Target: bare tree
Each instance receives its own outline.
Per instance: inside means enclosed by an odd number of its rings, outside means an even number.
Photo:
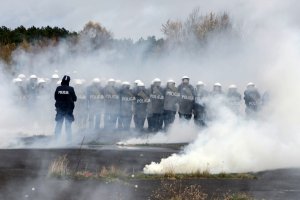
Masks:
[[[205,15],[201,15],[199,8],[193,10],[186,20],[182,22],[178,20],[176,21],[169,20],[164,24],[162,26],[162,31],[165,36],[167,40],[175,42],[195,42],[195,38],[197,42],[204,42],[210,34],[228,30],[228,29],[232,28],[229,16],[227,13],[220,14],[216,14],[212,12]]]

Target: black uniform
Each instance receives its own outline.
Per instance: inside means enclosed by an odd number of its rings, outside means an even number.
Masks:
[[[56,125],[55,132],[56,137],[60,137],[63,121],[65,120],[66,131],[68,138],[69,142],[71,139],[72,134],[71,129],[71,124],[74,120],[73,112],[75,105],[74,103],[77,99],[75,92],[73,88],[69,86],[70,78],[71,77],[65,76],[64,77],[61,84],[62,85],[57,87],[55,92],[54,97],[56,101],[55,105],[57,114],[55,119],[57,123]]]

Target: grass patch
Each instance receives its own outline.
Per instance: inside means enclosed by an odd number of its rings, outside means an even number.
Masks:
[[[66,154],[62,156],[60,156],[51,163],[49,167],[48,174],[50,177],[63,178],[85,179],[124,179],[129,178],[129,175],[125,172],[114,166],[107,167],[103,166],[99,171],[94,172],[84,169],[86,170],[81,170],[75,171],[77,170],[71,170],[69,166],[69,161]]]
[[[107,169],[104,165],[98,174],[99,177],[104,178],[111,178],[109,179],[118,178],[123,178],[128,177],[128,174],[124,171],[123,171],[118,168],[114,166],[112,166],[108,168]]]
[[[207,171],[202,171],[204,172],[187,173],[177,174],[170,172],[163,174],[148,174],[138,173],[135,177],[138,179],[168,179],[172,180],[189,179],[257,179],[257,178],[254,174],[248,173],[223,173],[225,172],[218,174],[211,174]]]
[[[151,198],[149,199],[158,200],[253,200],[253,198],[249,195],[245,193],[232,193],[228,192],[224,194],[220,194],[220,196],[215,196],[209,197],[203,190],[200,185],[185,185],[180,181],[177,180],[173,181],[162,181],[158,188],[152,192]]]
[[[64,155],[59,157],[52,162],[49,167],[49,172],[47,173],[51,176],[58,177],[65,177],[69,176],[71,171],[70,172],[69,165],[69,160],[67,159],[67,155]]]
[[[100,170],[93,172],[85,169],[83,170],[71,170],[69,166],[69,161],[66,154],[56,159],[50,164],[48,174],[53,177],[64,178],[87,179],[112,179],[133,180],[131,179],[138,180],[166,180],[164,179],[170,180],[193,179],[256,179],[255,174],[247,173],[227,173],[223,172],[218,174],[211,174],[208,169],[201,171],[196,171],[192,173],[176,173],[171,167],[166,173],[162,174],[145,174],[141,172],[137,173],[129,173],[123,170],[122,170],[115,166],[111,166],[107,167],[103,165]]]
[[[156,200],[203,200],[207,199],[207,194],[202,191],[201,186],[197,185],[183,186],[181,182],[179,181],[168,182],[162,181],[160,187],[152,193],[151,199]]]
[[[248,194],[244,193],[228,193],[226,194],[221,198],[215,200],[222,200],[220,199],[225,200],[253,200],[255,199]]]
[[[171,149],[178,150],[182,149],[183,147],[188,145],[188,143],[144,143],[142,144],[117,144],[120,146],[137,147],[152,147],[163,148],[167,148]]]

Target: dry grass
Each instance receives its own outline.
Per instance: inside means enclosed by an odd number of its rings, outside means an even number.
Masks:
[[[97,178],[96,174],[93,173],[89,171],[85,170],[83,171],[79,171],[75,173],[73,177],[76,178],[80,179],[84,179]]]
[[[70,170],[68,166],[69,164],[69,160],[67,159],[67,155],[63,155],[54,160],[51,164],[49,168],[49,174],[50,176],[61,177],[65,177],[70,175]]]
[[[158,200],[203,200],[207,199],[207,194],[205,193],[201,190],[201,186],[197,185],[193,185],[187,186],[184,187],[180,181],[174,181],[170,182],[166,181],[162,181],[160,186],[157,190],[153,192],[151,199]]]
[[[222,199],[223,200],[254,200],[254,198],[253,198],[247,194],[245,193],[236,193],[230,194],[232,193],[226,193],[226,195],[225,193],[221,199],[220,197],[220,200]],[[219,199],[215,199],[218,200],[219,200]]]
[[[207,179],[256,179],[256,175],[249,173],[230,173],[222,172],[218,174],[212,174],[209,169],[209,165],[207,165],[207,168],[203,170],[199,170],[189,173],[176,173],[174,167],[170,166],[169,167],[164,174],[139,174],[135,177],[137,178],[152,179],[167,179],[171,180],[184,179],[202,179],[200,178]]]
[[[183,185],[181,181],[176,180],[174,181],[162,181],[161,184],[158,188],[158,189],[154,191],[150,199],[157,200],[253,200],[253,198],[247,194],[245,193],[232,193],[228,192],[217,197],[215,196],[209,197],[202,189],[200,185]]]
[[[103,166],[100,171],[98,175],[101,178],[120,178],[128,176],[125,172],[121,170],[114,166],[109,166],[111,167],[107,168],[104,166]]]
[[[88,178],[99,179],[142,179],[153,179],[170,180],[193,179],[199,179],[203,178],[208,179],[256,179],[255,175],[246,173],[235,174],[225,173],[225,172],[218,174],[211,174],[208,168],[202,171],[199,170],[191,173],[175,173],[175,171],[171,166],[167,172],[163,174],[150,174],[138,173],[133,176],[120,169],[115,166],[108,167],[104,166],[97,172],[91,172],[86,169],[77,171],[70,170],[69,164],[69,160],[67,159],[67,155],[63,155],[54,160],[50,165],[48,174],[51,176],[63,178],[69,177],[70,178],[77,178],[84,179]]]

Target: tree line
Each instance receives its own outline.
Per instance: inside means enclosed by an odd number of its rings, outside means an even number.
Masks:
[[[33,26],[29,28],[25,28],[24,26],[20,26],[14,29],[11,29],[4,26],[0,27],[0,45],[14,44],[17,45],[21,44],[24,41],[31,43],[38,40],[53,39],[59,39],[77,35],[77,33],[75,32],[70,32],[64,28],[45,26],[47,27],[41,27],[41,28]]]
[[[154,36],[150,36],[145,39],[142,38],[135,42],[131,39],[116,39],[113,37],[113,33],[100,24],[95,22],[88,22],[81,31],[76,32],[72,32],[63,28],[46,26],[39,28],[34,26],[27,28],[20,26],[14,29],[10,29],[4,26],[0,27],[0,60],[4,61],[8,65],[12,64],[12,52],[18,48],[27,51],[33,51],[59,44],[59,42],[63,40],[68,42],[73,48],[83,50],[82,45],[78,45],[81,48],[76,48],[76,45],[80,43],[88,44],[87,49],[98,49],[104,47],[113,48],[122,51],[122,48],[126,50],[131,49],[136,49],[142,46],[143,47],[145,56],[160,55],[163,51],[181,48],[187,49],[187,48],[193,51],[207,43],[209,37],[219,33],[223,34],[233,32],[230,16],[226,13],[217,14],[215,13],[209,13],[203,16],[198,9],[196,9],[184,20],[169,20],[163,24],[161,30],[165,38],[158,39]]]

